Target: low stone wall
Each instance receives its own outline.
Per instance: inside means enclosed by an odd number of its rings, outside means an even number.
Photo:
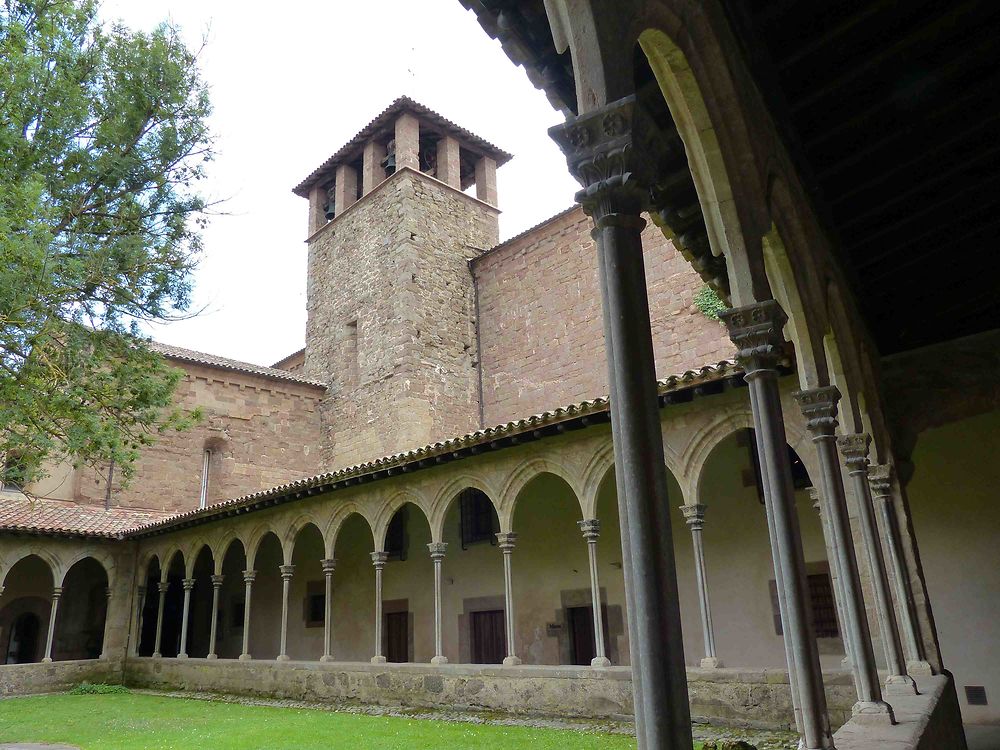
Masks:
[[[447,665],[291,662],[132,658],[128,663],[126,683],[134,687],[213,692],[312,701],[496,711],[526,715],[632,719],[631,670],[620,666],[598,671],[587,667]],[[787,728],[793,723],[787,673],[767,670],[693,669],[688,672],[693,716],[699,721],[767,729]],[[827,674],[831,712],[838,726],[848,717],[855,697],[849,674]]]
[[[84,660],[59,661],[48,663],[33,663],[0,665],[0,695],[21,695],[51,692],[65,691],[84,681],[90,682],[117,683],[122,679],[122,664],[120,659],[112,660],[95,659]]]

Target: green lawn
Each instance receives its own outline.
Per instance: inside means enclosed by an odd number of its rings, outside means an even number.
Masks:
[[[506,748],[530,749],[562,748],[612,750],[636,747],[632,737],[521,727],[492,726],[405,718],[383,717],[296,708],[263,707],[136,694],[111,695],[53,695],[0,700],[0,743],[18,741],[76,744],[85,750],[274,750],[330,750],[334,748],[377,748],[381,750],[426,748],[499,749]]]

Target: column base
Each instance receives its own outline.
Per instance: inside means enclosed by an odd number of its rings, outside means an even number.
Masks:
[[[890,705],[883,701],[860,701],[854,704],[852,711],[852,718],[860,724],[868,726],[890,726],[896,723],[894,717],[893,711]]]
[[[930,664],[926,661],[912,661],[907,663],[907,674],[914,676],[928,677],[936,674]]]
[[[206,659],[211,660],[216,660],[218,659],[218,655],[214,653],[213,653],[206,655]]]
[[[241,654],[238,658],[239,661],[248,661],[252,660],[252,656],[247,653],[243,653],[245,654]]]
[[[280,654],[276,659],[276,661],[281,662],[285,662],[290,661],[290,657],[286,654]]]
[[[334,657],[331,655],[327,654],[322,656],[321,655],[320,661],[326,663],[335,661]]]
[[[45,657],[41,660],[42,662],[43,663],[52,663],[53,659],[50,657]]]
[[[446,664],[449,662],[448,658],[442,655],[438,655],[431,658],[431,665],[439,665]]]
[[[518,657],[513,655],[509,655],[503,659],[502,665],[507,666],[518,666],[522,664],[522,660]]]
[[[843,669],[848,670],[853,670],[853,665],[850,658],[845,655],[841,661],[841,665]]]
[[[718,657],[707,657],[700,660],[700,668],[705,669],[717,669],[723,667],[723,663]]]
[[[610,660],[606,657],[594,657],[591,662],[591,667],[596,668],[606,668],[611,666]]]
[[[151,656],[153,657],[151,658],[157,659],[162,658],[162,654],[158,652],[154,652]]]
[[[901,696],[904,695],[915,695],[919,694],[915,681],[908,675],[891,675],[885,680],[884,690],[885,694]]]
[[[189,658],[187,653],[179,653],[176,658],[181,659],[185,659]]]
[[[377,655],[379,656],[374,656],[369,660],[373,664],[383,664],[387,663],[386,656]]]

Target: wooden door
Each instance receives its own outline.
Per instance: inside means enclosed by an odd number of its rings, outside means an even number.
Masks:
[[[576,665],[589,665],[596,654],[596,647],[594,633],[592,607],[571,607],[566,610],[571,642],[572,663]]]
[[[506,654],[504,615],[504,610],[495,610],[481,611],[470,613],[471,655],[472,663],[485,664],[501,664]]]
[[[406,663],[409,659],[409,611],[385,613],[385,657],[388,662],[397,663]]]

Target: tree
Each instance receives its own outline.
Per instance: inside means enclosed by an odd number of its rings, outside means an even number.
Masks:
[[[165,23],[149,34],[99,23],[93,0],[0,0],[0,458],[5,458],[10,478],[23,482],[38,477],[47,458],[70,457],[75,463],[112,464],[127,479],[141,448],[167,429],[182,429],[198,416],[172,407],[172,395],[181,375],[154,352],[140,333],[142,322],[176,318],[189,308],[192,272],[200,250],[207,202],[194,189],[214,151],[206,122],[211,107],[197,67],[197,56],[181,42],[177,29]]]

